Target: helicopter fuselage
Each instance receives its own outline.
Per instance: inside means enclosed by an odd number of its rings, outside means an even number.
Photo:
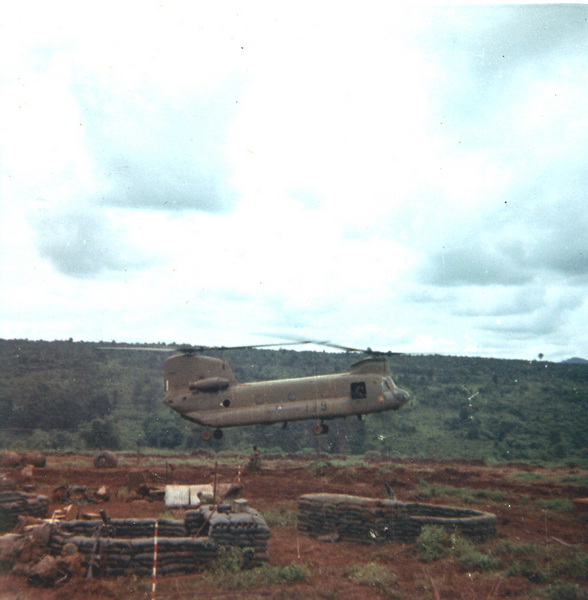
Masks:
[[[409,399],[408,393],[396,386],[390,376],[386,359],[372,358],[353,364],[348,373],[238,384],[228,364],[221,359],[194,355],[172,357],[166,361],[164,371],[166,391],[163,403],[186,419],[207,427],[217,428],[307,420],[324,420],[396,410],[402,407]]]

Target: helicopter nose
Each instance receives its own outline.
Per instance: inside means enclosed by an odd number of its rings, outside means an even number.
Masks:
[[[396,397],[400,407],[404,406],[410,400],[410,396],[409,393],[404,390],[400,389],[396,392]]]
[[[163,404],[172,409],[177,411],[179,404],[178,399],[175,397],[171,395],[166,395],[163,400]]]

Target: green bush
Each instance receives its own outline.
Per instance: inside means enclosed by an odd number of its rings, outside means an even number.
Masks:
[[[488,571],[501,569],[501,560],[489,554],[480,552],[470,541],[458,535],[452,537],[452,547],[451,552],[456,558],[457,562],[467,570],[473,570]]]
[[[449,537],[446,531],[442,526],[433,525],[429,525],[422,528],[421,532],[416,541],[415,551],[418,555],[420,560],[424,562],[432,562],[446,556],[449,552]]]
[[[118,430],[112,419],[104,419],[96,418],[82,427],[80,431],[80,435],[85,442],[88,448],[118,450],[120,447],[120,438]]]
[[[234,590],[252,587],[264,587],[270,585],[292,583],[302,583],[307,581],[311,575],[305,566],[294,563],[285,566],[272,566],[265,564],[258,568],[247,570],[226,570],[221,573],[217,573],[214,579],[215,585],[222,589],[229,589]]]
[[[494,551],[499,554],[506,554],[520,557],[528,555],[535,556],[538,554],[539,548],[534,544],[529,543],[517,542],[508,539],[504,539],[497,542],[494,546]]]
[[[484,489],[480,490],[473,491],[473,496],[476,498],[488,499],[494,501],[502,501],[506,499],[506,494],[499,490],[491,490]]]
[[[238,589],[263,586],[281,583],[296,583],[308,581],[310,574],[309,570],[303,565],[292,563],[283,567],[278,565],[272,566],[265,564],[257,568],[250,568],[252,558],[248,549],[242,550],[235,548],[221,548],[218,557],[212,567],[209,577],[213,579],[215,585],[223,589]]]
[[[565,552],[565,555],[560,555],[553,566],[554,571],[561,575],[566,575],[577,580],[584,581],[588,581],[588,553],[582,551],[576,548],[574,548],[569,551]]]
[[[563,582],[557,582],[533,593],[533,597],[540,598],[547,600],[588,600],[588,591],[577,585],[561,581]]]
[[[550,510],[556,512],[562,512],[569,513],[573,512],[573,503],[571,499],[565,498],[554,498],[547,500],[537,500],[534,502],[535,506],[543,510]]]
[[[272,569],[277,572],[278,578],[280,580],[291,583],[298,582],[304,582],[308,580],[311,574],[305,566],[294,563],[290,563],[284,567],[268,567],[268,569]]]
[[[548,582],[548,573],[541,567],[537,563],[534,559],[528,559],[523,561],[514,561],[509,567],[506,572],[507,576],[521,576],[526,578],[535,583],[542,584]]]
[[[368,585],[383,588],[387,588],[396,582],[397,578],[396,574],[386,567],[378,563],[371,562],[364,565],[358,565],[353,567],[346,572],[346,576],[355,583],[361,585]]]
[[[292,528],[296,526],[297,522],[297,516],[296,512],[288,509],[283,506],[280,506],[276,508],[263,511],[263,515],[269,527],[279,527]]]

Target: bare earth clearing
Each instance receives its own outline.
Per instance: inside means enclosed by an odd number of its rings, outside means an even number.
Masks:
[[[310,575],[305,582],[240,582],[209,573],[158,579],[157,598],[178,600],[196,598],[340,598],[457,599],[526,598],[560,581],[585,589],[588,583],[582,574],[562,571],[568,553],[578,552],[585,557],[588,550],[588,518],[571,510],[571,499],[588,496],[588,469],[573,465],[556,469],[520,464],[489,466],[473,461],[394,460],[386,458],[360,459],[319,455],[306,457],[264,457],[260,472],[243,469],[241,479],[244,489],[241,495],[265,516],[272,531],[269,566],[305,565]],[[498,522],[497,538],[475,545],[480,552],[500,559],[500,566],[492,569],[466,568],[450,553],[436,561],[422,562],[413,544],[391,543],[365,546],[348,542],[325,543],[296,532],[297,497],[309,493],[338,493],[380,498],[386,497],[384,483],[389,483],[400,501],[419,501],[472,508],[497,514]],[[184,510],[167,510],[162,501],[131,500],[127,487],[129,471],[142,470],[151,485],[213,483],[215,470],[215,455],[203,453],[197,456],[142,456],[139,465],[134,455],[119,455],[119,466],[113,469],[95,469],[90,455],[47,454],[47,467],[34,469],[35,492],[50,497],[60,484],[109,487],[110,501],[78,507],[80,512],[97,512],[103,508],[110,517],[162,517],[183,519]],[[30,587],[24,578],[0,573],[0,600],[73,600],[151,597],[151,579],[132,577],[86,580],[80,576],[58,588],[40,589]],[[239,466],[246,466],[247,457],[221,455],[217,460],[218,482],[235,481]],[[533,560],[539,575],[507,573],[516,561]],[[21,484],[25,483],[18,469],[3,469],[4,473]],[[521,555],[522,548],[534,548],[533,555]],[[50,513],[64,505],[52,500]]]

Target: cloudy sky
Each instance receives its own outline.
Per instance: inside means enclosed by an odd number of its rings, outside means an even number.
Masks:
[[[588,210],[588,5],[515,5],[383,8],[386,3],[274,3],[166,3],[145,2],[20,4],[0,16],[0,337],[225,345],[275,341],[283,335],[328,340],[346,345],[443,354],[533,359],[541,352],[549,360],[588,355]]]

